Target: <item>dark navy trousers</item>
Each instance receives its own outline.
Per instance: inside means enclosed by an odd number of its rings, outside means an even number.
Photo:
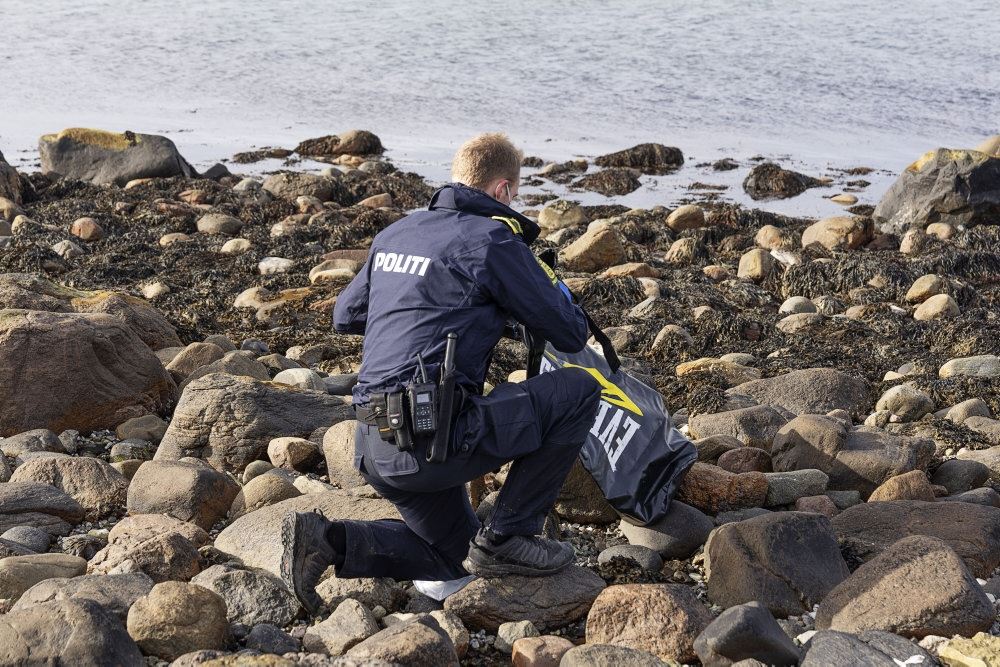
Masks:
[[[464,484],[513,461],[488,525],[495,533],[509,535],[538,535],[593,424],[600,396],[600,385],[585,369],[569,368],[545,373],[520,383],[502,383],[486,396],[468,398],[453,425],[450,453],[445,462],[432,464],[425,461],[426,442],[418,440],[412,452],[399,452],[394,444],[381,441],[375,428],[361,423],[356,434],[357,466],[378,493],[394,504],[404,521],[392,520],[345,522],[346,550],[343,566],[336,569],[338,578],[389,577],[401,580],[447,581],[468,575],[461,564],[480,525]]]

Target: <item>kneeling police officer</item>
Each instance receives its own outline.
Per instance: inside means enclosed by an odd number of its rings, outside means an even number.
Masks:
[[[580,352],[588,338],[587,320],[562,283],[528,248],[540,233],[537,224],[509,208],[517,192],[522,155],[503,134],[485,134],[468,141],[457,151],[451,172],[454,182],[435,192],[426,211],[414,212],[377,234],[364,267],[337,298],[334,314],[335,331],[365,335],[361,368],[353,396],[357,420],[355,466],[376,491],[394,505],[404,520],[330,521],[317,512],[288,514],[283,525],[282,575],[309,611],[316,613],[323,604],[314,588],[324,570],[333,564],[337,578],[390,577],[399,580],[450,581],[471,575],[553,575],[574,561],[572,545],[538,536],[594,420],[601,386],[584,369],[558,369],[518,383],[503,383],[482,397],[484,381],[492,351],[513,318],[534,338],[547,340],[559,351]],[[470,503],[465,483],[513,461],[491,518],[482,526]]]

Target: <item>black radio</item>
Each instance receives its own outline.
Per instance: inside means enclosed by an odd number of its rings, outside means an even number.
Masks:
[[[434,433],[437,429],[437,384],[428,381],[427,373],[422,358],[418,354],[417,359],[420,370],[422,383],[412,384],[407,388],[413,433],[422,435]]]
[[[414,434],[427,434],[435,432],[437,427],[436,422],[437,386],[433,382],[424,384],[412,385],[407,389],[411,413],[411,423]]]

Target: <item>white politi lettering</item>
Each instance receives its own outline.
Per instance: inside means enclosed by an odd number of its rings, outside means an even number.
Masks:
[[[401,253],[387,252],[379,252],[375,254],[372,266],[372,271],[379,271],[424,276],[431,262],[431,258],[415,255],[406,255]]]

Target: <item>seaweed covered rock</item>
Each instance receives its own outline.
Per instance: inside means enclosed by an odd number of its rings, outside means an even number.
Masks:
[[[822,184],[819,180],[794,171],[784,169],[775,163],[765,162],[754,167],[743,182],[743,188],[752,199],[757,200],[777,198],[790,198],[800,194],[809,188],[816,187]]]
[[[628,168],[611,167],[597,172],[586,175],[574,183],[575,186],[602,194],[608,197],[628,194],[639,188],[641,184],[636,171]]]
[[[215,373],[199,378],[187,385],[174,412],[173,418],[155,456],[155,460],[176,460],[186,456],[203,458],[219,470],[241,471],[251,462],[266,456],[267,446],[272,438],[285,436],[308,437],[318,430],[350,418],[351,410],[340,398],[313,391],[306,391],[246,377]]]
[[[337,135],[330,135],[304,140],[294,150],[301,155],[311,156],[332,157],[343,155],[356,155],[363,156],[368,155],[381,154],[384,150],[379,137],[370,131],[362,130],[351,130]]]
[[[656,143],[644,143],[621,151],[600,156],[595,159],[595,164],[601,167],[623,167],[637,169],[645,174],[664,174],[677,169],[684,164],[684,157],[682,152],[679,148],[671,147]]]
[[[58,174],[62,177],[87,181],[98,185],[109,184],[124,185],[133,179],[178,176],[193,177],[198,175],[180,154],[172,141],[164,136],[136,133],[129,131],[118,133],[101,130],[81,128],[69,128],[54,134],[43,135],[39,140],[39,150],[43,172]]]
[[[939,148],[928,152],[906,168],[876,206],[873,216],[884,232],[902,233],[910,228],[922,229],[933,223],[941,222],[957,225],[1000,224],[1000,189],[996,185],[1000,178],[1000,158],[978,151]]]

